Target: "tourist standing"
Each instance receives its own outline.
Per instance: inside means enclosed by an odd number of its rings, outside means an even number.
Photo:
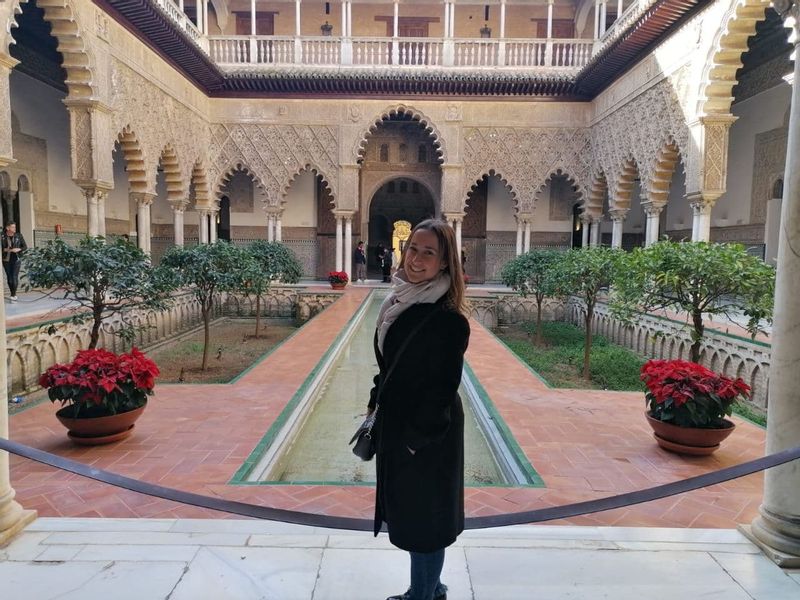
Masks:
[[[378,406],[373,431],[377,449],[376,460],[377,480],[374,534],[378,534],[383,522],[387,524],[391,543],[411,554],[410,586],[407,592],[386,600],[446,600],[447,587],[439,581],[446,549],[464,529],[464,416],[458,392],[470,330],[466,316],[464,283],[453,229],[442,220],[426,220],[416,226],[403,253],[391,293],[381,305],[374,342],[379,371],[367,405],[370,413]]]
[[[382,264],[382,273],[383,277],[382,281],[385,283],[391,283],[391,274],[393,259],[394,248],[384,249]]]
[[[364,241],[359,240],[356,248],[353,254],[353,261],[356,267],[356,274],[355,281],[361,280],[366,281],[366,255],[364,249]]]
[[[9,222],[5,227],[2,236],[2,248],[3,250],[2,259],[7,281],[10,291],[10,300],[15,303],[18,299],[16,294],[17,292],[20,267],[20,254],[28,248],[21,233],[17,233],[16,222]]]

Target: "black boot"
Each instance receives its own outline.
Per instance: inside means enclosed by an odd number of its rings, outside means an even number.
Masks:
[[[410,595],[410,589],[401,595],[397,595],[389,597],[385,600],[409,600],[411,596]],[[445,592],[440,595],[434,596],[433,600],[447,600],[447,593]]]

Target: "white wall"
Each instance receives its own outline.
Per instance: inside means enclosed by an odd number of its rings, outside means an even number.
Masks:
[[[86,215],[86,202],[80,190],[71,179],[71,166],[69,144],[70,129],[68,112],[62,101],[66,97],[63,93],[13,69],[10,75],[11,110],[19,120],[21,132],[45,140],[47,145],[49,211]],[[31,190],[35,194],[39,194],[39,190]]]
[[[309,171],[304,171],[296,177],[286,195],[284,201],[284,210],[282,222],[283,227],[317,227],[316,194],[316,175]]]
[[[685,196],[686,192],[685,185],[685,175],[683,162],[679,162],[676,166],[670,186],[670,190],[666,212],[666,226],[667,230],[680,230],[687,229],[691,230],[693,217],[692,210]]]
[[[496,177],[489,177],[488,182],[487,217],[487,231],[512,231],[516,232],[517,226],[515,216],[514,201],[510,193],[503,183]]]
[[[712,211],[712,226],[725,226],[749,224],[753,175],[755,136],[760,133],[782,127],[790,104],[791,88],[788,84],[781,84],[736,104],[732,108],[732,113],[739,118],[730,128],[728,167],[726,186],[727,191],[717,202]]]
[[[130,216],[129,183],[127,173],[125,169],[125,160],[121,150],[117,144],[115,151],[112,154],[113,165],[114,187],[107,196],[105,206],[107,219],[113,219],[128,220]],[[130,231],[135,233],[136,227],[135,222],[130,224]]]

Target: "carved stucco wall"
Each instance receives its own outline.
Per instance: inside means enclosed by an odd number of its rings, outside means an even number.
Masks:
[[[591,163],[591,147],[589,130],[580,128],[524,128],[502,127],[467,127],[462,132],[465,189],[462,194],[465,202],[470,190],[484,175],[494,171],[508,185],[517,204],[518,213],[532,213],[539,193],[545,186],[550,175],[560,171],[567,175],[582,193],[588,183]]]
[[[209,178],[214,191],[218,190],[226,173],[240,165],[244,166],[252,173],[257,184],[265,191],[270,205],[279,205],[297,173],[308,166],[316,170],[323,177],[335,199],[338,191],[338,152],[337,129],[332,125],[307,125],[299,124],[273,125],[223,123],[212,125],[211,130]]]
[[[168,144],[174,149],[178,160],[183,188],[187,198],[193,166],[197,163],[207,164],[207,155],[209,128],[205,120],[198,114],[123,63],[116,60],[112,62],[111,97],[113,112],[109,144],[106,150],[110,158],[116,136],[128,126],[140,143],[150,193],[155,193],[156,170],[162,151]]]
[[[750,224],[757,224],[764,223],[766,219],[767,202],[773,197],[773,189],[775,181],[784,177],[787,150],[788,134],[788,123],[783,127],[771,130],[756,135],[754,149],[754,157],[750,215]]]
[[[670,77],[651,87],[604,118],[592,127],[592,139],[596,162],[594,167],[595,173],[604,172],[608,183],[611,209],[615,207],[614,193],[622,176],[622,167],[626,160],[634,159],[637,163],[642,184],[642,198],[646,197],[648,183],[653,177],[659,152],[671,142],[675,142],[686,165],[686,158],[689,154],[689,132],[680,101],[681,90],[686,88],[687,69],[681,69]]]

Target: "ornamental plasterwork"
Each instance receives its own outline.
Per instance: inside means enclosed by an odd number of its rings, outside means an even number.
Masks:
[[[595,168],[606,173],[611,203],[614,203],[614,192],[620,179],[624,162],[633,158],[638,165],[643,197],[647,192],[647,183],[651,180],[660,151],[672,140],[676,143],[685,165],[687,161],[689,133],[679,99],[677,86],[684,85],[680,70],[671,78],[663,81],[649,89],[592,127],[592,138],[596,161]]]
[[[163,149],[169,144],[175,150],[185,191],[187,196],[193,167],[198,160],[207,157],[208,125],[199,115],[127,66],[115,60],[112,64],[111,87],[111,101],[114,112],[112,120],[113,131],[109,149],[102,149],[110,153],[116,135],[129,126],[139,142],[144,160],[149,192],[154,193],[157,167]]]
[[[482,127],[465,129],[463,133],[464,200],[474,184],[492,169],[510,186],[517,200],[518,212],[529,213],[533,211],[535,199],[546,183],[549,176],[559,171],[571,178],[580,191],[584,189],[590,172],[591,152],[589,133],[586,129],[563,128],[533,128]]]
[[[315,169],[326,180],[335,198],[338,190],[337,128],[324,125],[216,124],[212,126],[209,149],[210,161],[210,182],[215,191],[222,182],[222,176],[229,170],[239,165],[246,167],[267,194],[269,204],[278,206],[297,173],[308,166]]]
[[[768,200],[772,199],[774,182],[778,179],[783,179],[787,152],[788,126],[770,130],[756,135],[754,146],[754,158],[750,213],[750,224],[765,223]]]
[[[70,134],[70,150],[72,161],[72,175],[74,179],[87,181],[94,177],[93,168],[93,162],[91,120],[91,109],[86,106],[74,106],[69,108],[71,129]]]

